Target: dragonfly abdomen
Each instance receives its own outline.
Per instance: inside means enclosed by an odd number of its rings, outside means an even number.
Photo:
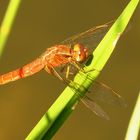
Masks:
[[[10,82],[15,81],[19,79],[24,78],[28,76],[32,75],[36,73],[42,69],[44,68],[44,63],[43,65],[42,60],[41,58],[37,58],[37,59],[30,63],[18,69],[13,71],[6,74],[1,75],[0,78],[0,85],[5,84]]]

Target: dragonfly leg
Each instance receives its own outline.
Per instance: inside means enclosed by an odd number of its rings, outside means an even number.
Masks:
[[[65,78],[68,79],[69,78],[70,70],[70,64],[67,68]]]
[[[63,81],[63,79],[56,70],[52,67],[45,66],[44,70],[45,68],[45,72],[46,71],[51,74],[55,76],[62,81]]]
[[[91,62],[94,56],[91,54],[89,54],[86,61],[84,62],[83,67],[87,67]],[[93,69],[87,71],[86,69],[86,71],[84,70],[85,73],[92,72],[92,71],[96,71],[100,72],[101,71],[95,68],[91,68]]]
[[[72,87],[68,84],[71,82],[72,82],[72,81],[68,79],[68,77],[70,73],[71,72],[67,69],[66,73],[66,77],[64,78],[62,78],[58,72],[52,67],[45,66],[44,70],[45,68],[45,72],[46,71],[50,74],[51,74],[55,76],[60,80],[64,82],[63,83],[69,86],[70,87]]]
[[[78,65],[79,64],[74,61],[69,62],[79,70],[81,70],[81,67]]]
[[[69,62],[74,66],[80,71],[81,70],[81,72],[83,72],[83,73],[88,73],[88,72],[91,72],[96,70],[97,71],[100,72],[100,70],[97,70],[98,69],[92,68],[91,70],[85,71],[85,69],[83,67],[86,67],[86,64],[84,64],[81,66],[78,62],[74,61]],[[82,66],[84,66],[82,67]],[[88,61],[88,60],[87,60]]]
[[[95,68],[91,68],[93,69],[87,70],[84,72],[86,73],[94,71],[101,72],[101,71]],[[86,66],[85,64],[84,66]]]
[[[44,70],[45,68],[45,72],[46,71],[51,74],[55,76],[62,81],[63,81],[63,83],[67,85],[71,88],[75,90],[78,90],[76,89],[80,86],[78,84],[69,79],[70,70],[70,66],[69,68],[67,67],[66,73],[66,77],[64,78],[62,78],[58,72],[52,67],[45,66]],[[82,96],[79,94],[77,94],[77,96]]]
[[[79,70],[80,73],[85,75],[86,74],[93,71],[96,71],[101,72],[99,70],[92,68],[94,69],[88,70],[88,71],[83,68],[82,67],[81,65],[80,67],[80,63],[73,61],[72,61],[69,63]],[[90,75],[86,75],[87,77],[88,78],[92,81],[93,78],[90,77]],[[83,67],[87,67],[85,66],[87,65],[83,64]]]
[[[72,61],[69,63],[78,69],[78,70],[84,73],[85,73],[85,70],[79,65],[81,64],[74,62],[76,61]]]

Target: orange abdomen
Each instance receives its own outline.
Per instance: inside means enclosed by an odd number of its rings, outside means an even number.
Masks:
[[[0,85],[5,84],[9,82],[15,81],[22,78],[32,75],[44,68],[44,66],[42,62],[42,59],[39,58],[30,63],[18,69],[8,73],[0,76]]]

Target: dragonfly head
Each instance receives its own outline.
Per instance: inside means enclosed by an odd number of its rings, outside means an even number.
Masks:
[[[73,48],[73,56],[72,54],[73,59],[77,61],[78,62],[83,62],[87,59],[88,55],[88,49],[81,44],[75,44]]]

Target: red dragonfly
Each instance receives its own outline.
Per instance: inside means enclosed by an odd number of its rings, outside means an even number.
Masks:
[[[103,25],[97,26],[77,35],[75,35],[60,43],[49,48],[39,57],[30,63],[20,68],[6,74],[1,75],[0,78],[0,85],[2,85],[25,77],[30,76],[38,72],[43,69],[47,71],[50,74],[54,75],[60,79],[61,80],[65,81],[64,79],[56,70],[57,67],[71,65],[79,69],[81,68],[79,64],[85,63],[89,57],[89,47],[96,47],[99,42],[104,35],[112,24],[112,22],[110,22]],[[108,116],[102,109],[94,100],[96,99],[97,100],[104,101],[108,103],[113,103],[121,105],[125,104],[123,100],[120,95],[119,95],[110,88],[104,84],[96,82],[94,85],[94,92],[91,92],[93,97],[92,99],[91,97],[86,95],[82,100],[85,105],[89,108],[97,115],[103,118],[107,119],[109,118]],[[70,75],[71,71],[66,70],[65,75],[65,79],[68,79],[69,75]]]

